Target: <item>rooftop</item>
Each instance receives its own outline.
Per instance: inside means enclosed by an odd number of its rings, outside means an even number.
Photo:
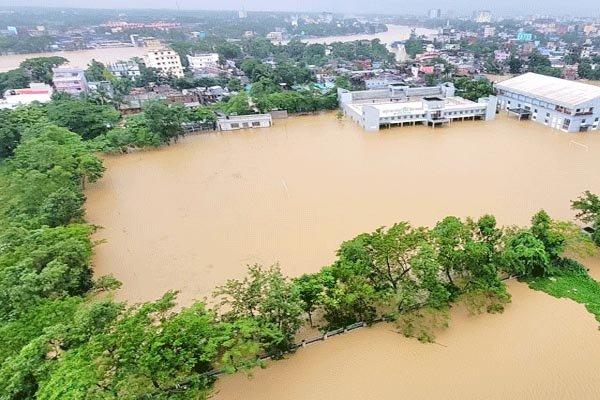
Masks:
[[[416,101],[394,102],[388,102],[361,104],[362,103],[351,103],[346,106],[351,108],[357,113],[362,115],[363,107],[367,106],[376,108],[380,112],[380,116],[383,117],[403,115],[408,115],[428,111],[421,100]],[[451,111],[456,110],[481,109],[486,107],[486,103],[478,103],[456,96],[441,99],[444,103],[443,109],[445,110]]]
[[[583,103],[591,101],[600,97],[600,87],[595,86],[573,81],[532,73],[527,73],[496,84],[497,89],[503,89],[517,92],[521,94],[532,95],[553,103],[562,104],[573,107]]]

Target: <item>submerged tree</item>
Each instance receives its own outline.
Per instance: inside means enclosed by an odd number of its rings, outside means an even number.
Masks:
[[[248,275],[242,280],[229,279],[225,285],[217,288],[213,295],[220,300],[220,307],[224,312],[223,317],[225,321],[232,321],[242,318],[250,318],[256,321],[261,329],[261,340],[269,354],[278,356],[291,349],[294,342],[294,337],[302,322],[301,318],[302,310],[301,301],[298,293],[294,286],[281,272],[277,264],[266,268],[259,265],[248,266]]]

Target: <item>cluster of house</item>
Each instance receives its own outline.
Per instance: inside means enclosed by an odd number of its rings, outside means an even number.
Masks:
[[[101,90],[110,95],[112,94],[112,87],[108,81],[94,82],[88,81],[83,68],[68,66],[61,66],[53,69],[52,86],[40,83],[32,83],[30,88],[7,90],[3,95],[5,99],[0,99],[0,108],[11,108],[36,102],[44,103],[50,101],[54,91],[77,95]],[[218,86],[211,86],[179,91],[165,85],[158,85],[149,90],[141,89],[135,89],[123,99],[122,111],[126,113],[138,112],[146,101],[155,100],[164,100],[170,103],[178,103],[192,106],[216,102],[229,95],[228,89]],[[184,69],[178,53],[167,47],[158,45],[151,46],[141,62],[148,68],[153,68],[159,75],[178,77],[184,77]],[[188,67],[195,77],[215,77],[225,74],[229,74],[236,67],[227,62],[223,65],[219,62],[218,53],[187,55]],[[116,77],[134,80],[140,78],[142,74],[140,64],[134,60],[113,62],[106,65],[107,70]]]

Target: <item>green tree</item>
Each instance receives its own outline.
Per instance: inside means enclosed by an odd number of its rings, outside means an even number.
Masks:
[[[509,70],[511,74],[516,74],[520,73],[523,66],[523,63],[521,59],[513,54],[512,53],[508,61]]]
[[[246,92],[241,92],[229,98],[229,99],[222,109],[229,115],[244,115],[251,114],[255,111],[250,107],[250,99]]]
[[[25,69],[33,82],[43,82],[48,84],[52,83],[52,69],[68,62],[68,60],[59,56],[53,56],[49,57],[44,57],[30,58],[24,61],[20,64],[20,68]]]
[[[600,247],[600,199],[597,195],[593,194],[589,191],[587,191],[577,199],[571,202],[571,208],[577,212],[576,218],[587,224],[591,224],[594,231],[592,234],[592,240]]]
[[[144,118],[146,125],[150,131],[155,133],[161,138],[164,143],[168,143],[172,140],[177,140],[184,133],[182,125],[184,121],[185,109],[180,105],[169,105],[160,101],[153,101],[145,104],[144,109]]]
[[[25,312],[27,309],[45,299],[85,294],[92,286],[90,263],[91,251],[91,243],[89,239],[91,227],[83,225],[69,225],[71,226],[53,228],[45,227],[29,231],[22,228],[9,229],[0,238],[0,244],[4,250],[0,257],[0,320],[13,318]]]
[[[69,98],[56,98],[47,105],[47,116],[50,121],[71,131],[79,134],[86,140],[90,139],[107,132],[116,124],[120,117],[119,113],[113,106],[98,104],[87,98]]]
[[[88,81],[100,81],[105,80],[106,74],[106,68],[104,64],[93,59],[88,65],[88,67],[85,71],[85,75]]]
[[[31,81],[30,77],[24,69],[21,68],[5,72],[0,73],[0,97],[3,97],[5,92],[10,89],[14,89],[27,88]]]
[[[321,274],[305,274],[293,280],[294,287],[297,292],[302,304],[303,311],[307,313],[310,325],[312,328],[314,325],[312,315],[319,302],[324,290],[324,286],[322,282]]]
[[[544,210],[541,210],[533,216],[531,230],[532,234],[543,243],[546,250],[551,261],[555,262],[559,259],[563,252],[565,247],[565,237],[553,227],[555,226],[554,222]]]
[[[508,237],[503,255],[505,264],[506,272],[514,276],[522,277],[543,276],[547,273],[550,267],[550,259],[542,241],[538,239],[528,230],[519,230]]]
[[[225,310],[224,317],[225,321],[234,321],[241,318],[252,318],[256,320],[261,328],[261,339],[270,355],[279,356],[291,349],[297,331],[301,325],[302,303],[300,298],[292,283],[282,274],[277,265],[265,268],[259,265],[254,265],[248,267],[248,275],[242,280],[228,280],[225,285],[217,288],[213,295],[220,300],[220,306]]]

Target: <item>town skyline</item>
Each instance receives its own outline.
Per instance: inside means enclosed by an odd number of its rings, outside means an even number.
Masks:
[[[572,16],[581,17],[595,17],[600,16],[600,9],[594,1],[587,0],[570,5],[569,13],[565,13],[563,2],[556,0],[543,1],[539,0],[525,3],[515,0],[500,3],[489,0],[479,2],[475,5],[467,0],[437,0],[423,4],[411,4],[405,5],[389,0],[377,0],[366,4],[353,0],[347,1],[335,0],[326,2],[315,0],[309,0],[300,2],[296,0],[276,1],[272,0],[245,1],[237,0],[225,0],[218,3],[205,1],[179,0],[155,0],[127,2],[127,6],[123,8],[123,3],[115,0],[107,0],[101,4],[93,3],[84,4],[75,0],[34,1],[22,0],[1,0],[0,7],[63,8],[111,10],[145,10],[160,9],[190,11],[228,11],[245,10],[251,12],[296,12],[311,13],[322,12],[387,15],[420,15],[425,14],[431,9],[440,9],[455,17],[466,16],[477,10],[489,10],[498,17],[510,17],[532,15]]]

